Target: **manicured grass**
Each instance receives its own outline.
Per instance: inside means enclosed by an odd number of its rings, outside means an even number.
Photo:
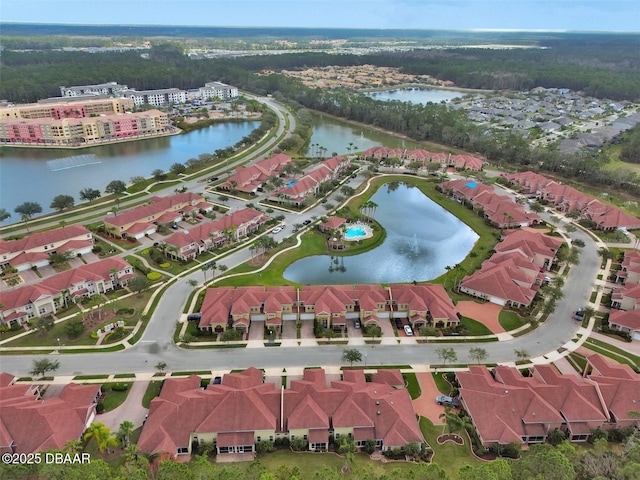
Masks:
[[[103,385],[103,391],[105,392],[105,396],[102,401],[104,406],[104,411],[108,412],[116,408],[122,404],[126,399],[132,386],[132,382],[122,382],[122,384],[126,384],[128,386],[127,390],[123,391],[115,391],[111,389],[114,384],[107,384]]]
[[[464,335],[470,336],[474,336],[493,335],[493,332],[487,327],[483,324],[477,321],[467,317],[462,316],[460,323],[467,331]]]
[[[122,373],[120,374],[116,374],[115,373],[114,378],[135,378],[135,374],[131,373]]]
[[[142,406],[145,408],[149,408],[151,402],[153,398],[159,396],[162,387],[163,381],[156,380],[150,382],[144,395],[142,401]]]
[[[572,352],[567,357],[570,363],[572,363],[575,369],[575,366],[577,371],[582,372],[585,370],[587,363],[585,357],[577,353],[573,352]]]
[[[421,396],[421,389],[418,382],[415,373],[407,373],[403,375],[403,379],[404,378],[407,384],[407,390],[411,397],[411,399],[415,399]]]
[[[79,375],[74,377],[73,380],[85,380],[102,379],[106,379],[110,376],[108,374],[104,374],[102,375]]]
[[[200,376],[207,375],[211,375],[211,371],[209,370],[207,371],[191,371],[173,372],[172,371],[171,376],[185,376],[196,375]]]
[[[445,379],[445,374],[443,373],[432,372],[432,376],[437,387],[440,392],[445,395],[449,395],[451,393],[452,387],[450,383]]]
[[[626,357],[630,361],[620,362],[629,364],[630,366],[634,366],[634,362],[636,368],[640,368],[640,357],[630,353],[615,346],[605,342],[591,338],[588,338],[584,345],[591,349],[592,345],[609,351],[622,357]],[[610,353],[605,355],[610,356]]]
[[[466,434],[461,435],[463,436],[465,443],[462,447],[449,442],[439,446],[436,441],[437,437],[442,434],[442,427],[434,426],[432,422],[424,417],[420,417],[420,428],[428,444],[432,447],[434,454],[432,461],[442,467],[451,479],[456,479],[460,478],[459,473],[460,468],[466,464],[473,466],[480,466],[483,462],[474,456],[471,452],[468,438]]]
[[[507,331],[514,330],[526,324],[526,322],[515,312],[508,310],[502,309],[499,314],[499,322],[502,327]]]

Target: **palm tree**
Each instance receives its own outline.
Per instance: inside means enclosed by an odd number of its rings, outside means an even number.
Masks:
[[[110,447],[115,447],[119,444],[117,438],[111,433],[110,429],[103,424],[104,423],[92,423],[87,429],[84,434],[85,443],[87,442],[92,438],[96,441],[99,451],[104,453],[105,449],[109,455],[110,452]]]
[[[117,437],[122,443],[125,448],[129,447],[130,441],[130,436],[134,429],[135,429],[135,425],[131,421],[125,420],[120,424],[118,434],[117,432]]]
[[[523,349],[518,350],[517,348],[514,352],[519,361],[523,361],[529,358],[529,352]]]

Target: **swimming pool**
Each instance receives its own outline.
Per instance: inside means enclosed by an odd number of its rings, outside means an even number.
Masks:
[[[364,227],[358,225],[349,226],[345,227],[345,240],[356,240],[360,238],[364,238],[367,236],[367,232]]]
[[[285,186],[286,188],[290,188],[291,187],[297,183],[297,180],[290,180]]]

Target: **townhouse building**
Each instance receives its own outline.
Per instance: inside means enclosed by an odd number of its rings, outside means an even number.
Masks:
[[[246,193],[256,193],[270,177],[280,176],[285,166],[289,165],[292,161],[291,156],[284,154],[277,154],[269,158],[255,163],[251,165],[237,168],[235,171],[226,181],[219,185],[219,189],[230,191],[236,190]]]
[[[0,376],[0,453],[29,454],[51,450],[62,450],[69,441],[81,439],[84,432],[91,424],[96,414],[96,406],[101,393],[101,385],[81,385],[73,383],[66,385],[58,395],[42,400],[38,387],[30,384],[17,384],[15,376],[3,372]]]
[[[350,159],[345,156],[336,156],[321,162],[315,165],[309,170],[299,179],[292,179],[283,187],[275,191],[269,195],[269,199],[273,201],[280,202],[284,201],[293,206],[300,207],[307,200],[316,195],[321,184],[333,181],[339,179],[349,167],[350,163]]]
[[[14,240],[0,240],[0,269],[12,267],[21,272],[35,267],[40,268],[48,265],[50,255],[56,253],[65,254],[73,257],[90,253],[93,247],[93,234],[82,225],[72,225],[64,227],[30,234],[20,239]]]
[[[204,87],[199,87],[199,95],[201,99],[208,100],[213,98],[225,101],[231,100],[237,98],[239,94],[238,88],[217,81],[205,83]]]
[[[123,114],[132,110],[134,104],[131,100],[123,98],[93,98],[71,99],[64,98],[51,101],[40,101],[37,103],[13,105],[4,106],[0,107],[0,119],[53,119],[58,120],[66,118],[85,118],[100,115],[106,115]]]
[[[250,208],[245,208],[223,216],[213,221],[203,222],[188,230],[175,233],[164,240],[166,252],[173,258],[185,261],[193,260],[200,254],[222,245],[230,241],[237,241],[258,230],[260,226],[268,221],[269,217],[258,211]]]
[[[373,147],[365,151],[360,154],[360,159],[365,160],[374,160],[385,161],[390,159],[397,160],[406,165],[413,162],[421,163],[423,166],[427,164],[437,164],[442,167],[452,167],[458,170],[469,170],[478,171],[482,170],[483,162],[480,158],[470,155],[461,154],[453,155],[448,153],[438,152],[431,152],[421,149],[411,150],[383,147]]]
[[[597,354],[587,357],[587,364],[582,378],[561,373],[553,365],[536,365],[530,369],[530,376],[525,377],[514,367],[498,366],[490,371],[482,366],[470,366],[468,372],[458,372],[456,376],[460,384],[460,402],[472,419],[482,444],[486,447],[505,445],[514,442],[524,444],[542,443],[547,440],[548,434],[557,429],[565,432],[569,441],[585,443],[596,429],[610,430],[635,426],[640,426],[640,421],[634,414],[640,390],[640,376],[628,366],[615,363]]]
[[[308,442],[308,449],[312,451],[327,451],[331,436],[338,443],[342,437],[353,439],[359,449],[369,440],[374,441],[378,449],[385,450],[401,447],[414,442],[422,445],[424,441],[402,376],[398,370],[387,370],[376,372],[368,383],[362,370],[345,371],[341,380],[328,383],[324,369],[305,369],[302,380],[292,380],[289,389],[273,383],[263,383],[262,371],[250,368],[242,372],[225,374],[220,385],[208,385],[204,390],[200,386],[200,378],[195,375],[185,379],[167,379],[159,396],[153,400],[137,446],[142,452],[158,455],[162,458],[175,458],[192,453],[192,444],[212,444],[219,456],[230,454],[243,454],[254,455],[258,442],[286,438],[293,440],[300,438]]]
[[[621,263],[621,269],[616,272],[615,283],[619,283],[623,285],[634,285],[640,283],[640,252],[633,250],[623,251],[623,259]]]
[[[627,311],[617,310],[612,310],[609,316],[608,323],[611,330],[616,331],[627,336],[632,340],[640,341],[640,310],[631,310]]]
[[[484,299],[499,305],[510,305],[516,307],[526,307],[530,305],[539,287],[544,282],[545,270],[553,264],[556,254],[562,243],[561,239],[535,232],[524,230],[514,230],[507,233],[502,241],[496,245],[494,254],[482,263],[480,269],[468,276],[464,277],[459,286],[459,291],[475,297]]]
[[[63,272],[47,278],[36,284],[27,285],[0,293],[0,325],[12,326],[25,324],[30,319],[54,315],[58,309],[80,297],[91,297],[126,285],[129,279],[133,278],[135,274],[132,266],[127,262],[119,257],[112,257]]]
[[[125,238],[129,237],[138,239],[156,232],[158,225],[171,224],[182,220],[184,216],[196,212],[210,212],[213,208],[213,204],[205,201],[201,196],[191,192],[184,192],[165,197],[152,197],[148,204],[139,206],[129,210],[105,217],[103,221],[106,231],[113,236]]]
[[[225,287],[208,289],[202,304],[199,325],[201,330],[219,333],[228,328],[234,328],[243,332],[248,330],[252,320],[264,320],[266,327],[281,332],[282,321],[312,321],[322,327],[338,330],[344,329],[351,322],[358,320],[365,325],[378,325],[380,321],[393,318],[406,318],[415,329],[425,324],[446,327],[458,324],[459,320],[455,307],[442,286],[426,284],[418,285],[401,285],[385,288],[379,285],[343,285],[288,287]]]
[[[578,213],[582,218],[594,221],[595,228],[608,231],[620,228],[633,229],[640,229],[640,219],[626,213],[612,205],[606,204],[569,186],[556,182],[534,172],[527,171],[519,173],[506,175],[506,179],[513,185],[518,185],[522,192],[552,204],[558,210],[564,213]]]

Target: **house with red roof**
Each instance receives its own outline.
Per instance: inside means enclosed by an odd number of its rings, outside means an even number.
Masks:
[[[185,379],[170,378],[166,380],[159,396],[153,400],[137,446],[142,452],[174,457],[190,454],[194,443],[213,444],[219,457],[226,454],[254,454],[256,443],[284,438],[291,440],[301,438],[308,442],[308,449],[314,451],[326,451],[331,437],[338,441],[342,436],[354,439],[359,449],[369,440],[373,440],[379,449],[386,450],[424,441],[400,371],[387,371],[374,374],[368,383],[362,370],[345,371],[342,380],[329,383],[323,369],[306,369],[301,380],[292,380],[289,389],[273,383],[263,383],[263,372],[252,367],[243,372],[225,374],[220,385],[208,385],[204,390],[200,386],[200,378],[195,375]]]
[[[589,438],[592,430],[599,428],[612,428],[610,412],[602,397],[601,390],[596,383],[571,375],[563,375],[552,365],[536,365],[530,369],[530,376],[525,377],[514,367],[499,366],[490,371],[486,367],[472,365],[467,372],[457,372],[456,376],[460,385],[460,402],[472,419],[481,442],[486,447],[509,444],[514,442],[528,444],[545,442],[550,432],[557,429],[565,431],[570,441],[583,442]]]
[[[626,285],[636,284],[640,283],[640,253],[636,250],[628,250],[623,252],[623,259],[621,263],[621,269],[616,272],[616,277],[615,282]]]
[[[444,328],[458,325],[460,321],[457,310],[442,285],[432,284],[420,284],[416,285],[406,284],[394,284],[389,287],[389,292],[393,318],[406,318],[415,330],[425,325],[431,325]]]
[[[80,297],[90,297],[96,294],[101,294],[119,287],[125,286],[129,279],[133,278],[135,274],[132,266],[120,257],[111,257],[94,263],[83,265],[77,268],[65,271],[48,278],[37,284],[27,285],[0,293],[0,325],[22,325],[30,319],[52,315],[69,301],[75,301]]]
[[[636,373],[627,364],[620,364],[598,354],[594,354],[587,357],[587,365],[582,376],[597,385],[599,391],[609,416],[609,428],[624,428],[631,427],[640,428],[640,419],[636,414],[640,400],[640,374]]]
[[[619,228],[634,229],[640,228],[640,219],[632,216],[612,205],[605,204],[594,198],[581,192],[573,187],[556,182],[536,173],[528,171],[520,173],[506,175],[505,178],[511,183],[520,187],[524,193],[533,195],[552,204],[560,211],[566,213],[578,212],[583,218],[593,221],[596,229],[609,230],[614,230]]]
[[[495,191],[493,187],[474,180],[460,179],[440,183],[437,188],[457,201],[461,202],[465,201],[473,203],[474,198],[484,192],[494,193]]]
[[[164,240],[165,250],[169,255],[175,259],[186,261],[194,259],[199,255],[218,247],[232,240],[237,241],[258,230],[261,225],[268,221],[269,217],[254,209],[245,208],[210,221],[205,221],[188,230],[178,231]]]
[[[609,328],[629,336],[633,340],[640,340],[640,310],[620,311],[622,310],[612,310],[609,317]]]
[[[28,270],[34,267],[40,268],[49,265],[49,256],[54,253],[66,254],[73,257],[90,253],[93,247],[93,234],[82,225],[71,225],[65,227],[29,234],[21,239],[13,240],[0,240],[0,268],[5,269],[8,265],[20,271]]]
[[[72,383],[65,386],[59,395],[45,400],[41,400],[37,388],[27,384],[16,384],[12,375],[2,374],[0,385],[0,453],[33,453],[62,448],[71,440],[80,440],[85,430],[92,422],[95,416],[97,402],[101,392],[100,385],[81,385]]]
[[[613,288],[611,294],[611,308],[628,311],[633,310],[640,310],[640,284],[630,284],[632,285]]]
[[[235,190],[247,193],[256,193],[270,177],[280,176],[285,166],[289,165],[292,161],[291,156],[281,153],[279,153],[267,159],[262,160],[251,165],[239,167],[235,171],[226,181],[219,185],[219,189],[231,191]]]
[[[494,247],[496,253],[482,263],[480,269],[463,279],[459,287],[459,291],[500,305],[511,305],[517,307],[525,307],[531,304],[538,288],[542,284],[545,275],[543,270],[552,265],[563,240],[540,233],[524,230],[513,230],[505,233],[503,240]]]
[[[329,216],[326,221],[319,224],[319,228],[321,232],[329,232],[333,230],[340,230],[347,222],[347,220],[341,217],[335,216]]]
[[[462,154],[458,155],[451,155],[448,161],[449,165],[454,167],[458,170],[466,170],[481,171],[483,166],[483,161],[479,158],[471,155]]]
[[[152,197],[148,204],[142,205],[129,210],[105,217],[103,221],[106,231],[114,236],[124,238],[128,237],[138,239],[156,232],[158,225],[175,223],[181,220],[195,209],[204,213],[213,210],[213,204],[205,201],[201,196],[191,192],[182,192],[166,197]]]

